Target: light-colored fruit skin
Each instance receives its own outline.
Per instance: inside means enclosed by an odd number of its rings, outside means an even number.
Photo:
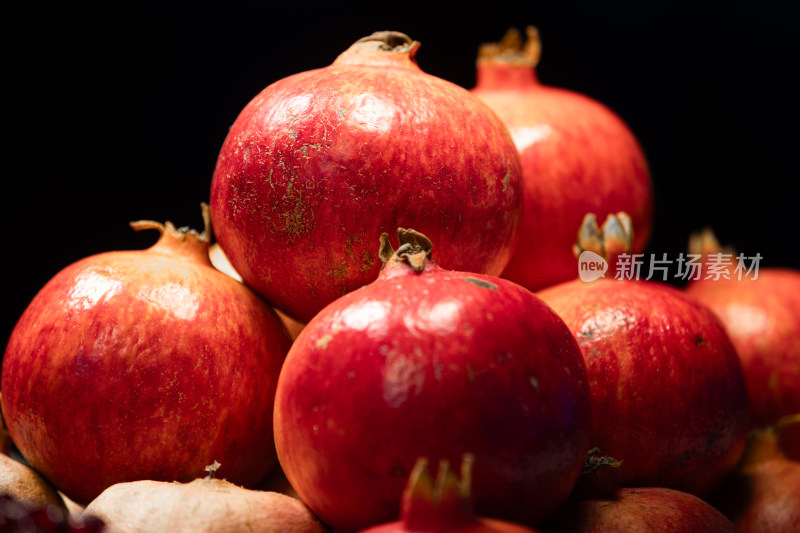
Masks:
[[[243,485],[255,485],[265,477],[276,462],[272,436],[272,404],[280,367],[291,340],[275,314],[251,290],[210,266],[206,247],[204,263],[155,248],[145,251],[110,252],[86,258],[63,269],[42,288],[20,318],[9,340],[2,367],[2,409],[10,434],[24,457],[70,498],[84,505],[111,484],[137,479],[182,480],[197,478],[214,459],[224,463],[229,478]]]
[[[280,462],[294,489],[316,514],[337,531],[352,531],[397,519],[404,485],[418,457],[441,457],[456,465],[464,452],[475,454],[474,491],[478,514],[528,524],[542,519],[570,494],[589,445],[588,393],[582,360],[573,336],[554,312],[524,288],[500,278],[439,269],[429,262],[421,274],[411,273],[407,265],[384,270],[378,280],[333,302],[309,323],[293,344],[280,376],[275,411],[275,436]]]
[[[592,398],[592,446],[597,446],[604,454],[623,461],[619,476],[621,486],[662,486],[701,495],[708,494],[736,464],[744,449],[749,420],[748,404],[743,373],[734,348],[717,318],[708,310],[688,298],[679,290],[660,283],[600,279],[590,283],[577,280],[539,291],[538,295],[562,317],[575,335],[583,352]]]
[[[397,227],[415,228],[436,242],[436,253],[443,267],[498,275],[506,265],[516,244],[518,224],[522,208],[522,172],[518,154],[503,124],[484,104],[461,87],[422,72],[415,63],[396,52],[384,52],[392,57],[334,63],[329,67],[296,74],[273,83],[247,104],[231,127],[219,154],[211,186],[210,202],[215,233],[230,260],[245,282],[283,312],[304,323],[335,298],[375,280],[381,266],[374,249],[382,232],[393,234]]]
[[[788,269],[761,268],[755,280],[746,278],[739,281],[736,273],[729,273],[730,279],[704,279],[690,282],[686,287],[687,294],[713,311],[724,324],[741,360],[744,369],[753,415],[753,425],[766,426],[774,423],[783,416],[800,413],[800,272]]]
[[[641,253],[650,237],[654,205],[652,184],[645,154],[629,127],[608,107],[582,94],[540,83],[532,67],[478,63],[477,85],[471,91],[489,106],[505,123],[520,153],[523,172],[524,208],[519,228],[520,242],[502,276],[535,291],[574,278],[577,273],[577,262],[571,250],[584,215],[593,212],[601,221],[609,214],[625,210],[631,217],[634,230],[632,253]]]
[[[49,506],[54,506],[66,511],[65,502],[51,484],[32,468],[15,460],[4,453],[0,453],[0,495],[8,495],[12,498],[34,509],[43,509]]]
[[[241,532],[278,533],[328,533],[328,531],[300,500],[278,493],[245,489],[220,479],[197,479],[188,483],[171,483],[146,480],[116,484],[107,489],[86,507],[84,514],[102,519],[114,533],[151,533],[158,532],[181,533],[237,533]]]
[[[601,498],[570,502],[562,508],[556,516],[542,528],[545,533],[658,533],[667,531],[677,533],[737,533],[737,528],[724,515],[703,500],[690,494],[665,488],[642,487],[644,488],[624,488],[617,491],[614,498]]]

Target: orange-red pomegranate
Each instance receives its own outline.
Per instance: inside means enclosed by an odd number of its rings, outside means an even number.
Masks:
[[[474,488],[477,514],[531,525],[547,516],[567,497],[580,471],[589,440],[589,395],[581,353],[570,331],[552,310],[526,289],[498,277],[441,269],[430,258],[431,242],[419,232],[400,230],[400,246],[394,254],[384,234],[381,257],[386,264],[376,281],[333,302],[310,321],[294,342],[280,375],[275,408],[275,439],[281,465],[295,491],[323,521],[339,532],[352,531],[398,519],[402,491],[418,458],[426,456],[458,461],[465,452],[475,456]]]
[[[786,268],[766,267],[751,269],[753,261],[743,256],[743,269],[739,269],[738,254],[729,249],[723,249],[712,235],[706,234],[690,252],[699,254],[704,258],[701,279],[690,281],[686,287],[687,294],[713,311],[725,325],[743,365],[755,426],[769,426],[782,417],[800,412],[800,271]],[[716,253],[721,260],[730,262],[723,275],[716,275],[707,268]]]
[[[585,360],[592,398],[592,443],[609,455],[624,461],[625,467],[620,472],[620,486],[658,486],[703,495],[708,494],[735,465],[743,450],[748,426],[748,404],[743,372],[734,348],[723,326],[711,311],[688,297],[680,290],[658,282],[641,280],[618,280],[608,276],[588,283],[577,279],[542,290],[536,293],[561,316],[577,338]],[[601,235],[601,242],[609,242]]]
[[[502,276],[534,290],[575,278],[577,263],[571,249],[585,213],[592,212],[601,220],[608,214],[624,211],[629,214],[636,229],[633,251],[640,254],[650,238],[653,208],[652,185],[644,152],[628,126],[610,109],[585,95],[540,83],[535,70],[540,55],[540,43],[537,30],[529,26],[527,43],[523,44],[518,32],[512,29],[500,43],[483,45],[478,54],[476,85],[471,92],[488,104],[507,125],[521,157],[524,183],[524,211],[520,224],[520,242]]]
[[[466,271],[499,275],[513,253],[522,206],[522,173],[518,153],[502,122],[480,100],[459,86],[423,72],[414,60],[419,43],[398,32],[380,32],[354,43],[328,67],[299,73],[271,84],[245,106],[233,124],[220,151],[212,180],[210,200],[215,233],[228,258],[247,284],[293,318],[305,323],[332,300],[374,280],[381,268],[372,248],[382,232],[393,232],[398,227],[414,227],[435,239],[442,266]]]
[[[39,291],[15,326],[5,352],[2,369],[2,411],[10,435],[24,457],[70,499],[85,505],[113,483],[144,479],[170,481],[190,480],[203,473],[206,465],[216,460],[226,463],[227,479],[238,484],[255,487],[276,464],[272,430],[273,403],[279,370],[292,339],[273,311],[251,290],[214,268],[209,260],[207,233],[177,230],[172,224],[135,223],[135,227],[161,229],[161,238],[148,250],[108,252],[88,257],[64,268]]]
[[[800,413],[781,418],[776,424],[752,432],[745,455],[737,468],[720,489],[709,500],[733,521],[741,533],[795,532],[800,530],[800,462],[787,457],[783,439],[785,431],[800,429]]]

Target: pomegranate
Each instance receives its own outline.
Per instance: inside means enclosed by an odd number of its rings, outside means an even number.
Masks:
[[[68,516],[65,511],[58,507],[50,506],[43,508],[33,507],[15,499],[9,495],[0,493],[0,531],[10,533],[112,533],[101,520],[91,517],[76,517]]]
[[[142,479],[191,480],[214,458],[227,463],[230,480],[252,487],[263,480],[276,463],[272,432],[272,409],[278,373],[291,341],[284,327],[271,309],[248,288],[213,268],[208,257],[208,233],[176,228],[170,223],[141,222],[133,224],[136,229],[158,228],[162,237],[148,250],[110,252],[87,257],[63,269],[42,288],[21,316],[10,337],[2,365],[2,409],[11,437],[26,460],[72,500],[84,505],[109,486],[118,482]],[[207,228],[209,210],[204,207]]]
[[[214,267],[232,277],[238,281],[243,282],[242,278],[234,268],[218,243],[213,243],[209,249],[209,256]],[[295,339],[305,325],[289,317],[284,313],[278,309],[274,309],[276,313],[285,325],[292,339]]]
[[[593,212],[600,218],[618,211],[628,212],[637,231],[632,250],[641,254],[652,230],[653,194],[647,162],[642,149],[627,125],[609,108],[583,94],[543,84],[538,80],[535,69],[539,60],[541,45],[537,28],[528,26],[525,45],[517,29],[511,29],[500,43],[488,43],[480,47],[477,60],[476,84],[471,92],[490,106],[507,126],[520,154],[523,171],[524,209],[519,228],[520,242],[502,276],[534,291],[575,277],[576,262],[571,252],[575,232],[586,212]]]
[[[748,426],[748,405],[743,373],[734,348],[719,320],[707,309],[689,298],[680,290],[659,282],[640,280],[617,280],[610,276],[587,283],[578,279],[541,290],[537,294],[557,312],[576,336],[584,357],[591,394],[592,418],[592,443],[611,455],[624,461],[626,466],[620,473],[621,486],[657,486],[676,489],[702,496],[711,491],[735,465],[743,450]]]
[[[394,253],[385,233],[381,239],[381,258],[386,264],[376,281],[333,302],[311,320],[290,349],[280,376],[275,407],[275,437],[279,460],[292,486],[315,513],[336,531],[353,531],[397,519],[402,491],[417,458],[430,454],[453,461],[468,453],[475,455],[476,511],[482,515],[529,524],[545,518],[570,493],[588,446],[589,417],[588,392],[582,359],[573,335],[551,309],[526,289],[498,277],[442,269],[430,259],[431,241],[417,231],[399,229],[400,247]]]
[[[621,465],[620,461],[611,458],[599,456],[599,450],[594,449],[587,458],[587,464],[576,488],[576,493],[542,528],[545,532],[572,533],[639,533],[668,531],[678,533],[738,533],[735,525],[716,509],[696,496],[676,490],[656,487],[628,488],[619,488],[616,474]]]
[[[784,452],[783,433],[789,429],[800,428],[800,413],[783,417],[774,425],[752,431],[746,452],[737,468],[709,501],[732,520],[741,533],[755,533],[800,531],[800,462],[788,458]]]
[[[412,471],[403,495],[401,520],[365,529],[362,533],[437,533],[442,532],[465,533],[536,533],[532,529],[505,521],[475,517],[471,491],[472,466],[475,459],[467,453],[462,462],[461,478],[459,479],[451,469],[447,460],[440,461],[436,479],[430,477],[427,458],[419,458]]]
[[[773,425],[780,417],[800,412],[800,271],[786,268],[763,268],[747,271],[752,265],[752,261],[744,261],[744,269],[737,271],[739,266],[738,257],[731,248],[723,249],[709,230],[702,234],[694,236],[689,252],[703,256],[703,274],[696,280],[691,280],[686,287],[687,294],[713,311],[724,324],[741,360],[745,375],[755,427]],[[715,254],[730,258],[730,265],[718,276],[708,271],[709,259]]]
[[[421,71],[414,58],[420,44],[399,32],[379,32],[354,43],[328,67],[295,74],[271,84],[245,106],[231,128],[220,151],[211,185],[210,201],[214,228],[221,246],[246,283],[294,319],[304,323],[334,299],[374,280],[381,268],[372,248],[382,232],[392,231],[399,226],[417,228],[436,240],[443,266],[479,273],[501,274],[516,244],[516,231],[522,207],[520,159],[503,123],[480,101],[464,88]]]
[[[215,478],[214,471],[222,465],[216,462],[207,468],[210,472],[209,476],[184,483],[143,480],[116,484],[108,488],[86,507],[83,516],[99,518],[116,533],[186,532],[197,533],[223,533],[245,531],[308,533],[328,533],[326,529],[301,501],[279,493],[246,489],[224,480]]]

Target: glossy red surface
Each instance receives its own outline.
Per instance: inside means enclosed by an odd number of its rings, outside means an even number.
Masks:
[[[598,446],[603,454],[624,461],[619,476],[621,486],[661,486],[703,495],[712,490],[735,465],[744,448],[748,422],[748,406],[743,373],[734,349],[718,319],[708,310],[688,298],[679,290],[656,282],[600,280],[590,283],[577,280],[543,290],[538,293],[566,322],[577,338],[583,352],[592,396],[592,446]]]
[[[577,261],[572,251],[583,216],[591,212],[603,221],[608,214],[624,211],[631,215],[634,231],[633,253],[641,253],[650,237],[653,213],[653,192],[646,158],[638,142],[626,124],[606,106],[582,94],[540,83],[533,67],[493,61],[480,61],[477,67],[477,83],[471,92],[490,106],[507,126],[521,156],[524,187],[524,210],[519,229],[520,242],[502,276],[535,291],[571,279],[577,275]]]
[[[456,465],[464,452],[475,455],[474,488],[477,514],[529,524],[542,519],[567,497],[579,473],[588,444],[589,418],[588,391],[582,357],[573,336],[556,314],[530,292],[501,278],[445,270],[428,261],[420,274],[405,264],[389,265],[373,283],[342,297],[319,313],[298,336],[287,357],[279,380],[275,411],[275,437],[280,462],[293,487],[314,512],[337,531],[353,531],[397,519],[404,486],[418,457],[446,458]]]
[[[304,323],[334,299],[374,280],[381,267],[373,251],[381,233],[409,226],[433,238],[443,267],[498,275],[507,264],[516,242],[516,231],[522,207],[521,168],[516,150],[501,121],[467,90],[421,71],[413,58],[416,47],[406,50],[382,50],[374,43],[356,43],[328,67],[290,76],[268,86],[241,111],[222,146],[212,181],[210,201],[215,235],[243,280],[281,310]]]
[[[578,501],[571,501],[560,510],[554,519],[541,529],[546,532],[561,533],[659,533],[663,532],[688,533],[737,533],[737,528],[719,511],[704,501],[688,493],[662,488],[624,488],[617,491],[614,498],[589,499]]]
[[[216,460],[222,464],[219,475],[236,483],[251,486],[262,480],[276,463],[272,434],[272,408],[278,373],[291,341],[280,320],[251,290],[210,266],[207,243],[189,237],[183,242],[166,232],[149,250],[104,253],[83,259],[63,269],[41,289],[21,317],[12,334],[2,363],[2,409],[11,437],[25,458],[70,498],[84,505],[113,483],[141,479],[188,480],[205,475],[204,467]]]
[[[722,321],[736,349],[743,366],[753,413],[753,424],[765,426],[776,422],[780,417],[800,412],[800,272],[787,269],[761,268],[756,280],[745,278],[740,281],[735,274],[730,274],[731,279],[705,279],[692,282],[685,287],[687,294],[711,309]]]

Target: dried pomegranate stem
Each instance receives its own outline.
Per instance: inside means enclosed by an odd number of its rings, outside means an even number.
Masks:
[[[533,68],[539,63],[541,55],[541,42],[538,30],[535,26],[528,25],[526,29],[526,40],[525,44],[518,29],[510,28],[499,43],[484,43],[479,46],[477,62],[489,62],[504,63],[519,66]]]
[[[432,242],[423,234],[412,229],[397,228],[399,247],[395,252],[389,242],[387,233],[383,233],[380,238],[380,245],[379,254],[384,268],[389,264],[398,264],[405,263],[409,265],[417,272],[421,272],[424,270],[425,262],[429,259],[433,246]]]

